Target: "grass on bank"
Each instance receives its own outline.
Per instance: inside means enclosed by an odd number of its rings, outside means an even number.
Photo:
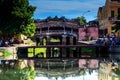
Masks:
[[[2,59],[6,58],[13,54],[13,53],[9,51],[4,49],[0,49],[1,56],[0,57]]]
[[[59,39],[51,38],[50,42],[60,42],[60,40]]]

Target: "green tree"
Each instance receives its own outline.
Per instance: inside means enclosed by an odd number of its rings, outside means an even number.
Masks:
[[[113,29],[116,33],[120,28],[120,22],[118,21],[117,21],[113,24],[115,24],[113,28]]]
[[[116,33],[119,29],[120,31],[120,22],[118,21],[117,20],[114,24],[115,24],[113,27],[113,29]],[[120,19],[120,13],[117,18]]]
[[[23,34],[27,36],[33,36],[35,32],[36,28],[35,23],[34,25],[34,21],[33,21],[30,23],[26,25],[28,26],[22,25],[21,28],[22,32],[21,30],[22,34]],[[22,27],[23,27],[23,28],[22,29]]]
[[[75,19],[73,20],[80,23],[80,25],[86,25],[87,23],[85,17],[81,16],[82,17],[78,17]]]
[[[28,0],[0,0],[0,11],[1,9],[0,16],[0,30],[1,34],[9,35],[24,34],[28,36],[31,36],[33,33],[34,35],[35,29],[34,21],[32,17],[34,12],[36,8],[30,5],[29,4]]]

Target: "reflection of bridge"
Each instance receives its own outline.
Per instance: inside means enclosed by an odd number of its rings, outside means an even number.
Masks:
[[[34,60],[35,62],[35,68],[36,72],[38,75],[39,76],[45,76],[49,78],[54,77],[58,78],[59,77],[77,76],[79,76],[81,75],[79,74],[84,75],[83,71],[84,73],[87,69],[89,72],[90,73],[92,73],[93,70],[97,70],[98,69],[98,63],[99,64],[97,59],[64,59],[65,60],[59,59],[41,59],[39,60]],[[92,63],[91,63],[92,60],[95,60],[93,61],[97,60],[97,63],[96,62]],[[87,62],[90,62],[90,63],[91,64],[87,64]],[[90,65],[94,66],[95,67],[90,67]],[[95,66],[96,64],[97,64],[97,66]],[[83,61],[84,60],[86,61]],[[84,62],[81,62],[82,61]]]
[[[56,59],[65,58],[105,58],[109,57],[109,48],[108,46],[104,46],[100,45],[102,46],[98,45],[100,46],[96,45],[47,45],[45,46],[34,46],[18,47],[18,49],[17,54],[19,59],[38,59],[45,58],[43,59],[48,58],[46,59],[53,58],[58,58]]]

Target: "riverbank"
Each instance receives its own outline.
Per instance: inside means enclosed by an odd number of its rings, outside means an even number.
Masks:
[[[17,47],[29,46],[33,46],[33,43],[32,45],[28,44],[13,44],[12,46],[6,47],[0,47],[0,59],[5,60],[14,60],[18,59],[17,57],[17,53],[16,55],[17,51]]]

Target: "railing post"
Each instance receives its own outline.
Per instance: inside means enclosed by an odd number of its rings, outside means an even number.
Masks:
[[[70,39],[70,45],[73,45],[73,36],[71,36]]]
[[[95,55],[96,53],[96,58],[100,57],[99,54],[100,56],[100,51],[98,45],[96,48],[96,52]]]
[[[50,58],[51,56],[51,48],[47,48],[46,51],[46,58]]]
[[[79,47],[78,50],[79,54],[79,58],[81,58],[81,47]]]
[[[35,46],[33,49],[33,54],[35,57]],[[37,55],[37,57],[38,57],[38,56]]]
[[[66,45],[66,38],[67,36],[66,35],[62,35],[62,45]]]
[[[40,45],[43,45],[43,37],[38,38],[40,39]]]
[[[62,37],[62,45],[65,45],[66,47],[66,37],[68,36],[64,35]],[[66,54],[66,48],[63,47],[62,50],[62,57],[66,57],[67,52]]]
[[[50,41],[50,36],[47,36],[47,39],[46,44],[49,45]]]

